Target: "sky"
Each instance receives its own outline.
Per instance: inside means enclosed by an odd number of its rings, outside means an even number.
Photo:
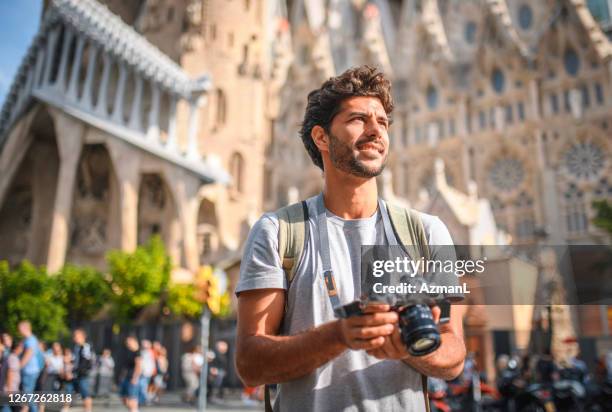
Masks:
[[[10,89],[13,78],[38,28],[42,6],[42,0],[0,0],[0,108],[3,103],[7,94]]]

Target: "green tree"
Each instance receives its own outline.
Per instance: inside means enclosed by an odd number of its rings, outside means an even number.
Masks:
[[[110,288],[108,284],[101,273],[95,269],[90,267],[81,267],[69,264],[62,268],[62,270],[55,275],[57,286],[56,293],[58,300],[66,310],[68,323],[73,327],[84,321],[89,320],[98,313],[111,297]]]
[[[114,315],[119,322],[129,322],[145,307],[158,301],[167,288],[171,270],[171,260],[166,251],[163,243],[159,236],[153,236],[146,245],[138,247],[133,253],[129,253],[121,251],[112,251],[107,254],[107,260],[109,268],[108,280],[112,293],[111,297]]]
[[[593,205],[597,212],[597,214],[593,222],[596,226],[606,231],[610,235],[612,235],[612,207],[605,199],[600,201],[594,201]]]
[[[37,268],[26,260],[12,271],[6,261],[0,261],[0,329],[5,329],[15,336],[17,332],[17,324],[22,320],[27,320],[31,322],[34,333],[41,339],[49,341],[58,339],[68,332],[64,321],[65,311],[62,305],[56,298],[57,283],[55,277],[50,277],[44,267]]]
[[[204,305],[196,299],[196,288],[191,284],[171,284],[168,290],[166,305],[171,312],[176,315],[192,318],[196,318],[200,316]]]

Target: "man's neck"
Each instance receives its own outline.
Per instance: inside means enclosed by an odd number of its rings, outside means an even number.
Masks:
[[[342,173],[335,173],[325,173],[325,186],[323,192],[325,207],[335,215],[345,219],[357,219],[370,217],[376,212],[378,196],[376,178],[365,179]]]

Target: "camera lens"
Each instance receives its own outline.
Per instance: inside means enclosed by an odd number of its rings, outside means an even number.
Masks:
[[[440,345],[440,335],[434,320],[430,308],[426,305],[419,304],[407,307],[404,311],[400,313],[400,323],[401,337],[403,342],[406,346],[409,353],[413,356],[423,356],[436,350]]]

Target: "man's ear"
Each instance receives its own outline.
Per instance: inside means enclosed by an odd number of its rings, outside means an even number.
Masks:
[[[328,151],[329,141],[328,136],[323,127],[317,125],[312,128],[311,133],[311,137],[313,141],[319,150],[320,151]]]

